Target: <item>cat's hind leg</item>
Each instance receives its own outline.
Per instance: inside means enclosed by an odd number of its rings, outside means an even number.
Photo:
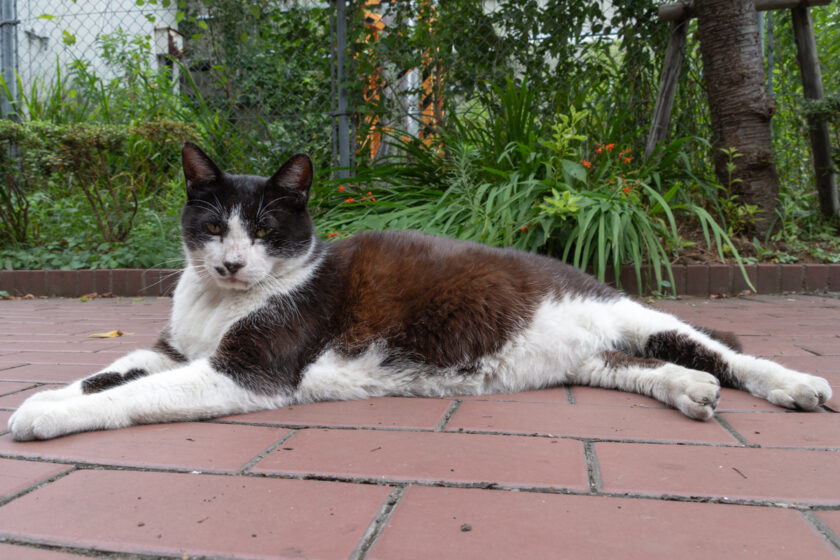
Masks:
[[[830,399],[832,392],[828,382],[822,378],[792,370],[772,361],[743,354],[700,330],[679,329],[658,332],[649,336],[644,346],[643,355],[711,373],[718,378],[723,386],[747,391],[753,395],[782,407],[815,410]]]
[[[706,420],[712,417],[720,398],[720,384],[713,375],[656,359],[633,356],[621,351],[609,350],[600,353],[586,360],[570,380],[577,384],[634,392],[654,398],[681,411],[691,419]]]
[[[740,345],[734,335],[694,327],[669,314],[648,308],[630,300],[623,300],[612,306],[612,317],[622,335],[613,344],[636,356],[661,360],[693,370],[703,371],[716,377],[722,386],[743,390],[780,406],[808,410],[816,410],[831,397],[831,389],[827,381],[819,377],[795,371],[771,361],[740,353]]]

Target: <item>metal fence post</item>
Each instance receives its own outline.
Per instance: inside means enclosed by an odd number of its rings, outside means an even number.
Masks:
[[[16,78],[17,64],[17,24],[19,23],[17,19],[16,0],[0,0],[0,71],[13,99],[9,100],[4,92],[0,92],[0,115],[5,117],[14,111],[12,102],[17,100],[17,82]]]
[[[333,77],[334,83],[334,89],[337,99],[337,106],[334,114],[337,118],[337,125],[334,129],[337,135],[337,140],[334,144],[338,149],[338,166],[342,169],[338,171],[338,178],[346,178],[350,176],[350,126],[348,110],[348,94],[346,86],[347,17],[346,10],[346,0],[336,0],[335,18],[334,69]]]

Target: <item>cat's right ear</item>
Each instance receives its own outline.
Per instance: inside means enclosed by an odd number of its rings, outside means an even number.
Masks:
[[[305,154],[300,153],[292,156],[268,181],[267,186],[277,196],[291,201],[293,205],[304,208],[307,203],[314,173],[311,159]]]
[[[188,193],[194,188],[199,185],[215,182],[221,178],[223,174],[216,164],[195,144],[191,142],[185,142],[182,151],[182,164]]]

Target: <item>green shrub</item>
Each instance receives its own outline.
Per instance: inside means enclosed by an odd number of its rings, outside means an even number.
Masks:
[[[177,249],[177,212],[182,200],[180,170],[174,163],[184,140],[195,136],[189,125],[172,121],[147,121],[136,126],[91,124],[55,124],[39,121],[14,122],[3,119],[0,123],[0,164],[5,196],[0,199],[3,215],[16,212],[17,220],[3,220],[0,229],[7,243],[0,255],[4,268],[48,267],[72,268],[167,265],[161,261],[173,258],[172,246]],[[151,232],[162,234],[159,240],[152,238]]]
[[[534,108],[534,97],[527,84],[516,86],[510,80],[504,88],[494,87],[494,102],[470,117],[459,118],[454,130],[442,132],[438,142],[425,143],[396,132],[389,137],[398,154],[382,164],[363,168],[351,182],[328,181],[315,196],[322,214],[317,221],[323,234],[333,238],[368,229],[419,229],[435,234],[552,254],[603,278],[611,267],[618,279],[621,265],[634,262],[640,288],[643,263],[650,263],[658,287],[664,291],[674,288],[670,265],[682,243],[677,228],[677,220],[691,220],[698,225],[706,245],[716,250],[723,261],[725,247],[740,264],[740,258],[723,225],[703,206],[694,203],[692,191],[714,192],[717,188],[692,174],[687,151],[708,146],[701,139],[683,138],[660,146],[647,162],[634,159],[632,149],[613,142],[597,143],[586,135],[593,117],[589,112],[572,110],[557,114],[552,122],[541,122]]]

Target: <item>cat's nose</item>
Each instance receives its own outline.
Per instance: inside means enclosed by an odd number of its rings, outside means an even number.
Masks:
[[[244,263],[240,262],[234,262],[224,261],[223,264],[225,268],[230,274],[234,274],[244,266]]]

